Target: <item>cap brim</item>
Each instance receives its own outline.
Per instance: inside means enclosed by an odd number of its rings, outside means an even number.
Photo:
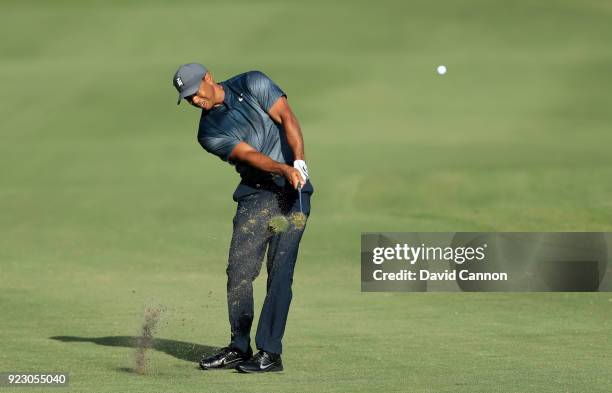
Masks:
[[[182,99],[191,95],[196,94],[199,89],[199,85],[191,87],[187,89],[186,89],[179,94],[177,105],[179,105]]]

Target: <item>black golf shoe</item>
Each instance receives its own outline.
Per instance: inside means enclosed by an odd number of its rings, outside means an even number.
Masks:
[[[213,369],[223,369],[232,368],[252,357],[252,351],[250,347],[246,353],[244,353],[234,348],[225,347],[215,354],[207,357],[203,357],[199,363],[200,367],[204,370]]]
[[[236,366],[236,370],[243,373],[272,372],[283,371],[283,368],[281,356],[279,354],[275,354],[263,351],[260,351],[250,359]]]

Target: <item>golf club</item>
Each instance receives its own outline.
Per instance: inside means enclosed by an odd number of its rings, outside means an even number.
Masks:
[[[299,204],[300,208],[300,213],[303,213],[302,201],[301,188],[302,190],[302,185],[301,181],[298,185]]]

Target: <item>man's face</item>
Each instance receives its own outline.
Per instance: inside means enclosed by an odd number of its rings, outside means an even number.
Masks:
[[[214,83],[209,73],[207,73],[200,83],[199,89],[196,94],[189,96],[185,98],[192,106],[206,110],[210,110],[213,106],[215,102],[215,96]]]

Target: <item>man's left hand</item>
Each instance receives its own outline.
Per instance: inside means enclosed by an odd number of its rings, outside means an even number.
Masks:
[[[300,173],[303,179],[303,183],[305,184],[309,176],[308,173],[308,169],[306,164],[304,160],[295,160],[293,165]]]

